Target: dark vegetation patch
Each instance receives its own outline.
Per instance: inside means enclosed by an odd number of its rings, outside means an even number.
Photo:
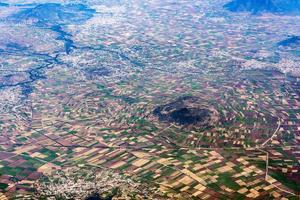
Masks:
[[[5,7],[9,6],[9,4],[0,2],[0,7]]]
[[[113,190],[105,194],[103,194],[100,196],[100,200],[111,200],[115,198],[113,197],[116,197],[120,191],[119,192],[119,188],[113,188],[115,189],[111,189]]]
[[[182,97],[172,102],[165,105],[159,106],[153,110],[153,115],[158,116],[159,120],[168,122],[172,123],[176,123],[184,126],[191,125],[208,126],[209,124],[210,118],[212,113],[211,112],[208,108],[204,107],[200,104],[199,105],[198,100],[196,97],[186,96],[187,97]]]
[[[300,192],[300,186],[299,182],[300,182],[298,178],[300,177],[299,172],[298,174],[294,174],[290,175],[291,174],[285,174],[280,171],[271,171],[270,174],[271,176],[280,182],[284,185],[291,189],[296,190],[294,191]]]
[[[87,198],[84,200],[112,200],[113,196],[113,195],[105,197],[101,197],[99,194],[93,194],[91,195]]]
[[[300,45],[300,36],[291,36],[286,39],[279,42],[278,41],[278,46],[289,47],[299,47]]]
[[[21,88],[22,90],[22,95],[27,96],[33,92],[33,87],[28,84],[24,84],[24,86],[23,84]]]
[[[111,70],[105,67],[100,67],[98,68],[88,68],[84,70],[87,77],[92,79],[93,78],[101,76],[107,76],[111,74]]]
[[[184,108],[180,108],[177,110],[175,110],[172,112],[170,114],[171,119],[175,122],[183,125],[192,124],[194,124],[198,122],[198,121],[202,121],[208,117],[209,117],[209,110],[205,109],[199,109],[183,107]]]
[[[17,51],[15,50],[19,51],[17,50],[22,51],[28,50],[27,49],[27,47],[25,47],[17,43],[11,42],[6,44],[6,48],[9,50],[12,50]]]
[[[8,184],[4,183],[0,183],[0,190],[3,190],[7,188],[8,186]]]

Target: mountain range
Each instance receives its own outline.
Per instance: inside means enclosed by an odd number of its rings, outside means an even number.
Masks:
[[[229,11],[236,12],[242,12],[247,11],[245,12],[250,12],[253,14],[259,14],[264,12],[277,14],[298,15],[300,14],[300,0],[232,0],[232,1],[224,5],[224,8],[228,9]]]
[[[31,19],[36,20],[38,25],[52,25],[74,23],[79,23],[87,20],[91,18],[95,12],[95,10],[91,9],[86,6],[82,4],[64,4],[66,5],[55,3],[47,3],[43,4],[39,4],[34,7],[24,9],[10,17],[17,21],[29,20]]]

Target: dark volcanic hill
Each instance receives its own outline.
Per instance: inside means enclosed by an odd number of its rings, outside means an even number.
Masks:
[[[256,14],[264,12],[266,12],[278,14],[299,15],[300,13],[300,0],[234,0],[224,5],[224,7],[230,11],[234,12],[247,11]]]
[[[172,123],[176,123],[183,126],[187,126],[192,125],[192,127],[202,127],[202,128],[211,126],[212,118],[213,114],[211,110],[210,110],[206,107],[202,105],[201,106],[201,101],[195,97],[189,96],[185,96],[177,99],[176,100],[164,105],[159,106],[154,109],[153,114],[159,118],[159,120],[166,122]]]

